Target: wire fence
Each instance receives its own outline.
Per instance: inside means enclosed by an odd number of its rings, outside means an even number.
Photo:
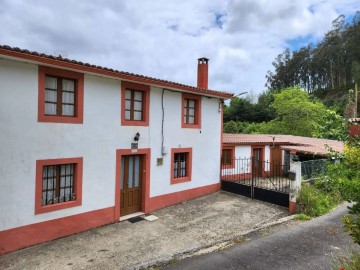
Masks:
[[[322,176],[327,174],[327,170],[328,166],[327,165],[329,161],[328,159],[319,159],[317,160],[313,160],[305,161],[301,162],[301,177],[303,181],[309,181],[314,180]]]

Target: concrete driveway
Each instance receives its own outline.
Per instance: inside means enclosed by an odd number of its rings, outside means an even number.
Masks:
[[[151,213],[159,218],[152,222],[145,220],[133,224],[128,221],[116,223],[64,238],[56,240],[19,251],[4,255],[0,257],[0,269],[127,269],[142,268],[159,262],[163,262],[199,252],[215,245],[226,245],[226,241],[231,241],[232,243],[247,233],[266,224],[280,222],[288,216],[287,209],[225,192],[218,192]]]

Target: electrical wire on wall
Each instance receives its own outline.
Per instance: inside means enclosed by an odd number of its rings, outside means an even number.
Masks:
[[[184,92],[169,89],[165,88],[162,89],[161,102],[162,115],[161,124],[161,152],[160,150],[161,156],[163,156],[167,153],[165,153],[164,144],[165,139],[164,130],[164,122],[165,114],[164,101],[164,97],[165,91],[169,91],[174,93],[178,93],[182,94]],[[219,113],[220,111],[220,103],[224,104],[222,100],[219,104]],[[213,97],[206,97],[210,99],[215,98]],[[201,133],[201,129],[199,129],[200,134]],[[203,98],[203,96],[200,97]],[[202,115],[201,116],[202,118]]]

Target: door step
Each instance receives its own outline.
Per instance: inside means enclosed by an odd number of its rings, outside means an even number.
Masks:
[[[120,219],[120,221],[124,221],[134,217],[136,217],[146,214],[142,212],[137,212],[135,213],[120,217],[119,221]]]

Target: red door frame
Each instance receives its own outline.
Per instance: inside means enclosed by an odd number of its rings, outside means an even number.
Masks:
[[[120,193],[121,167],[121,162],[122,156],[129,155],[143,155],[143,171],[142,180],[143,178],[142,187],[142,202],[141,211],[148,214],[150,207],[150,172],[151,148],[144,148],[142,149],[133,150],[129,149],[120,149],[116,150],[116,168],[115,191],[115,196],[114,219],[115,221],[120,219]]]

